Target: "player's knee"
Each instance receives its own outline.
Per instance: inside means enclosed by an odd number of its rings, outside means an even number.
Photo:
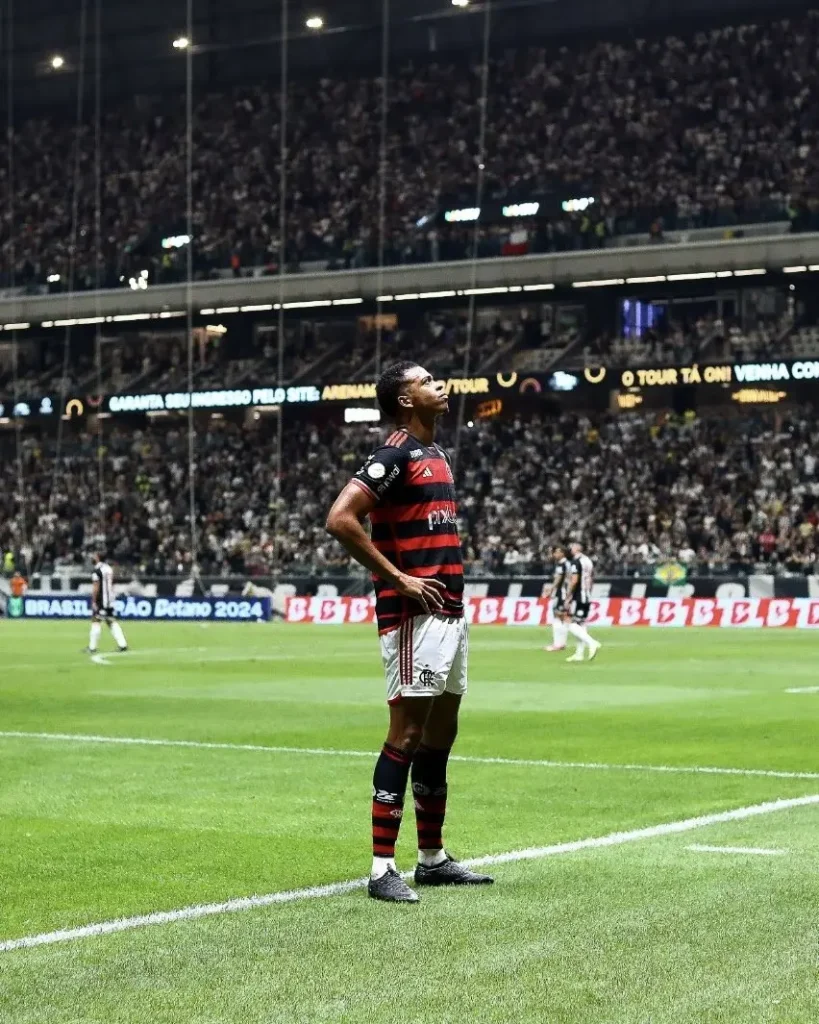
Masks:
[[[421,742],[424,729],[418,722],[408,721],[395,726],[391,729],[390,744],[407,755],[414,754]]]
[[[457,721],[440,722],[428,721],[423,736],[423,742],[428,746],[438,750],[448,750],[454,746],[458,732],[458,726]]]

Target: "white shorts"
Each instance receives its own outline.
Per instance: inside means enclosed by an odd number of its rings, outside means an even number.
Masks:
[[[468,625],[466,619],[437,614],[427,614],[413,617],[394,630],[381,636],[381,649],[386,678],[388,703],[396,703],[403,697],[434,697],[446,692],[463,696],[467,691],[468,643]]]

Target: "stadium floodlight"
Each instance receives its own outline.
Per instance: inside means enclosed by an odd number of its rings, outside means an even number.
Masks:
[[[468,7],[470,0],[451,0],[452,5],[458,7]]]
[[[448,223],[459,222],[469,222],[478,220],[480,218],[481,210],[478,206],[471,208],[465,208],[445,211],[444,218]]]
[[[188,48],[190,44],[189,38],[185,36],[181,36],[174,39],[173,44],[172,43],[174,49],[180,50],[184,50]]]
[[[315,15],[307,18],[305,25],[310,30],[318,31],[324,27],[324,20],[320,15]]]
[[[539,212],[540,202],[529,202],[507,205],[502,208],[503,216],[511,218],[535,216]]]
[[[64,57],[58,54],[53,56],[50,60],[50,65],[53,70],[61,70],[65,65],[65,61]]]

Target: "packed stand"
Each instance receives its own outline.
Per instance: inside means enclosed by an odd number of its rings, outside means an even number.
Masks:
[[[470,572],[505,575],[548,572],[554,543],[581,536],[600,573],[643,573],[668,560],[684,562],[692,573],[730,572],[815,573],[819,546],[819,427],[812,409],[790,414],[756,414],[715,419],[630,414],[594,420],[570,414],[561,418],[481,422],[464,430],[457,468],[465,559]],[[202,574],[266,576],[280,572],[348,573],[351,559],[324,531],[324,516],[334,496],[385,434],[381,427],[292,426],[285,432],[280,495],[277,484],[275,429],[269,420],[247,429],[223,419],[196,436],[195,495]],[[153,427],[134,431],[115,429],[104,435],[104,514],[101,518],[96,437],[76,434],[64,439],[63,459],[55,465],[53,444],[29,438],[23,442],[23,473],[28,544],[41,565],[59,568],[85,565],[91,551],[103,541],[126,573],[175,576],[191,572],[187,432]],[[8,451],[0,469],[0,545],[20,548],[22,520],[16,461]],[[451,426],[442,434],[442,443],[452,445]]]
[[[797,19],[712,29],[688,35],[511,50],[491,60],[485,166],[485,199],[518,202],[543,194],[586,194],[592,170],[597,203],[586,210],[517,223],[480,225],[478,256],[603,246],[609,234],[643,232],[660,239],[664,229],[736,224],[756,220],[789,218],[795,231],[813,228],[819,223],[819,172],[816,161],[819,15],[811,11]],[[4,285],[87,288],[124,286],[148,267],[156,281],[181,280],[187,264],[184,248],[163,248],[162,239],[179,238],[184,226],[187,188],[183,97],[106,112],[101,126],[102,198],[100,239],[95,230],[94,125],[74,126],[64,117],[19,123],[14,136],[14,161],[18,171],[14,239],[3,227]],[[291,270],[315,260],[338,268],[378,263],[380,84],[377,79],[293,80],[288,93],[288,204],[284,259]],[[386,263],[465,258],[472,252],[473,224],[444,224],[434,217],[440,209],[474,205],[481,76],[479,65],[439,62],[395,68],[390,78],[389,140],[385,240]],[[264,83],[227,95],[208,95],[195,106],[193,176],[194,274],[277,272],[282,244],[279,234],[279,94]],[[76,142],[78,221],[72,225],[72,182],[65,177]],[[7,164],[7,142],[0,149],[0,168]]]
[[[594,422],[585,417],[478,424],[463,452],[463,511],[469,527],[464,529],[475,556],[474,568],[497,573],[541,572],[549,565],[551,546],[572,536],[582,538],[600,571],[640,573],[667,561],[682,561],[692,573],[731,572],[815,573],[817,562],[817,529],[819,525],[819,428],[812,408],[790,416],[753,415],[720,419],[625,414]]]
[[[430,314],[417,323],[404,328],[395,323],[381,328],[381,364],[411,358],[441,378],[462,376],[466,365],[470,374],[488,372],[501,359],[510,360],[514,351],[526,343],[537,344],[541,340],[535,324],[527,320],[526,309],[493,310],[490,316],[477,314],[470,337],[468,316],[465,310],[444,311]],[[373,380],[376,374],[377,327],[359,333],[353,347],[332,364],[332,377],[339,380]]]
[[[604,334],[585,343],[568,355],[566,362],[567,368],[574,368],[605,365],[620,367],[651,365],[684,365],[703,357],[710,343],[715,337],[712,329],[703,318],[693,329],[688,330],[680,324],[673,324],[666,330],[650,328],[638,334],[615,336]]]

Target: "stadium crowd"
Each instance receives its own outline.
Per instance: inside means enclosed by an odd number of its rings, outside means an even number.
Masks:
[[[582,536],[601,573],[644,572],[665,561],[678,560],[697,572],[753,572],[812,574],[817,568],[819,512],[819,427],[812,409],[790,414],[753,414],[720,419],[630,414],[591,420],[583,416],[484,421],[463,430],[457,468],[465,560],[470,572],[499,575],[548,572],[552,545],[571,536]],[[90,552],[104,543],[125,573],[186,576],[191,571],[188,475],[188,438],[184,429],[152,426],[141,431],[107,430],[100,463],[96,436],[78,434],[64,439],[63,458],[56,464],[53,445],[28,437],[21,446],[26,535],[17,463],[8,451],[0,467],[0,545],[26,564],[59,569],[86,566]],[[212,420],[209,429],[196,437],[195,501],[200,570],[205,574],[265,576],[279,572],[347,573],[352,563],[324,530],[324,518],[331,500],[385,433],[380,427],[292,426],[285,431],[280,495],[277,488],[275,434],[268,420],[247,428],[226,420]],[[100,517],[100,464],[104,489],[104,516]],[[442,435],[443,444],[453,443],[451,428]]]
[[[819,222],[819,172],[815,154],[819,113],[812,99],[819,88],[819,14],[814,11],[794,19],[716,28],[691,34],[510,51],[491,59],[485,165],[486,199],[517,202],[548,193],[585,194],[594,186],[595,206],[530,222],[481,225],[479,255],[600,246],[613,233],[646,232],[658,240],[664,230],[789,218],[797,231]],[[107,111],[101,126],[102,195],[100,239],[95,231],[95,127],[62,117],[21,121],[13,134],[16,187],[14,225],[4,218],[0,231],[4,285],[67,287],[119,286],[149,266],[155,280],[177,280],[184,270],[184,248],[174,247],[184,229],[187,190],[183,99],[142,97],[131,108]],[[329,78],[291,82],[288,98],[288,200],[285,257],[292,270],[317,259],[334,267],[364,265],[378,260],[380,84],[376,78]],[[396,68],[389,81],[386,261],[392,263],[466,257],[471,247],[472,224],[446,224],[434,215],[443,209],[474,204],[481,80],[480,67],[439,61]],[[238,275],[279,263],[279,94],[258,83],[231,94],[205,96],[195,107],[193,180],[195,273],[202,278],[222,269]],[[0,146],[0,180],[6,177],[8,138]],[[76,222],[74,184],[65,174],[77,157]],[[163,249],[162,238],[178,238]]]

